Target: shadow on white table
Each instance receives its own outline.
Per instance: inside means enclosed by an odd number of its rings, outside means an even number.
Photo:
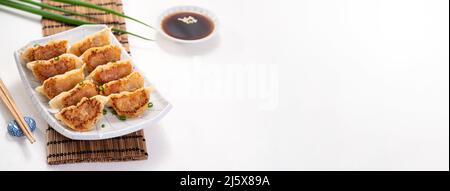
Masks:
[[[155,36],[155,41],[160,48],[164,51],[170,54],[178,56],[187,56],[185,57],[193,56],[204,55],[209,53],[216,49],[219,46],[220,42],[220,35],[218,34],[216,35],[212,38],[204,42],[188,44],[185,44],[172,41],[165,37],[159,33],[158,32]]]

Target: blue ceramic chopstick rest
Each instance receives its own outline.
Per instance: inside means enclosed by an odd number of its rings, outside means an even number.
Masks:
[[[17,122],[16,120],[11,120],[8,124],[7,130],[8,128],[8,133],[13,136],[19,137],[24,136],[24,134]],[[32,133],[36,128],[36,123],[34,119],[30,117],[25,116],[24,119],[31,131]]]

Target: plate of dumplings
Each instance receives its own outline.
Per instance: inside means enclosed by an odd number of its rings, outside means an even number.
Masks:
[[[60,33],[32,41],[14,53],[16,64],[25,87],[38,111],[51,127],[61,134],[71,139],[80,140],[95,140],[106,139],[125,135],[152,126],[160,121],[170,110],[172,106],[152,85],[149,81],[136,66],[130,56],[106,25],[84,25]]]

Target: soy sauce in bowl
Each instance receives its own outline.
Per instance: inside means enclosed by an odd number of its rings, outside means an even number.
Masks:
[[[209,36],[214,32],[215,28],[214,23],[211,19],[204,15],[198,13],[192,12],[182,11],[184,12],[178,12],[171,14],[162,19],[161,25],[163,32],[170,36],[174,38],[183,40],[188,41],[192,41],[199,40],[205,38]]]

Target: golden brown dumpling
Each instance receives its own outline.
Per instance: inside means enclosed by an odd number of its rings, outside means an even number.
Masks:
[[[42,85],[36,88],[36,91],[46,96],[50,99],[51,99],[58,95],[62,92],[67,91],[71,89],[76,86],[79,82],[83,81],[84,77],[84,67],[81,67],[81,68],[69,71],[63,74],[57,75],[50,78],[44,81]]]
[[[89,98],[98,95],[97,87],[92,81],[88,80],[84,80],[76,85],[75,87],[68,91],[64,92],[61,93],[52,99],[50,100],[49,104],[51,108],[58,109],[62,109],[62,108],[70,106],[75,105],[84,97]]]
[[[68,40],[63,39],[61,40],[53,40],[48,42],[47,44],[41,45],[36,44],[35,46],[27,48],[21,55],[21,57],[25,63],[26,63],[37,60],[47,60],[61,55],[67,52],[67,50]]]
[[[110,44],[110,37],[109,39],[110,32],[110,28],[106,28],[102,30],[93,34],[89,35],[80,41],[76,42],[70,47],[69,52],[78,56],[82,55],[84,52],[90,48],[97,47],[101,47]]]
[[[86,64],[86,68],[89,73],[93,71],[97,66],[107,64],[108,62],[112,62],[120,60],[121,54],[121,49],[119,46],[113,45],[107,45],[107,46],[92,48],[88,49],[87,51],[83,53],[81,57],[82,59]]]
[[[59,112],[54,115],[59,120],[60,120],[66,125],[72,129],[76,131],[88,131],[93,129],[98,120],[102,117],[103,113],[104,106],[108,99],[108,98],[100,95],[89,98],[84,98],[76,105],[70,106],[63,109]]]
[[[119,116],[123,117],[132,118],[137,117],[144,113],[144,111],[148,108],[148,104],[150,100],[150,94],[152,90],[151,88],[141,88],[132,92],[124,92],[117,94],[110,94],[109,99],[108,105],[112,107],[116,112]]]
[[[34,75],[38,80],[43,81],[49,78],[60,74],[64,74],[66,72],[74,69],[79,68],[82,66],[83,62],[81,59],[76,56],[72,54],[63,54],[61,55],[56,57],[49,60],[40,60],[34,61],[27,63],[27,68],[28,68],[32,71]]]
[[[143,87],[144,85],[144,78],[139,72],[135,71],[130,74],[124,78],[106,83],[101,86],[100,91],[101,89],[100,93],[105,96],[116,93],[119,93],[123,91],[133,91]]]
[[[93,70],[87,78],[87,79],[91,79],[95,82],[99,84],[103,84],[108,82],[122,78],[128,75],[133,71],[133,67],[131,63],[131,60],[127,59],[129,60],[124,60],[115,62],[111,62],[105,65],[98,66],[98,67]]]

